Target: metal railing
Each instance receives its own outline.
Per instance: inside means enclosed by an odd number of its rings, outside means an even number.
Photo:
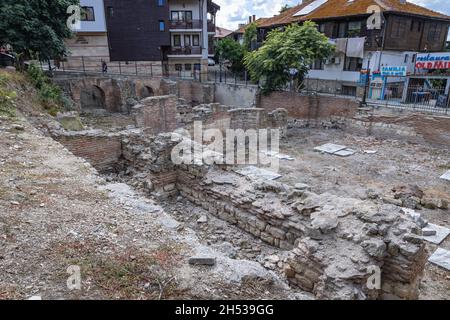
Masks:
[[[139,76],[158,77],[184,79],[190,79],[202,81],[206,77],[206,69],[204,73],[201,64],[191,64],[191,69],[187,70],[185,65],[165,62],[161,63],[156,63],[141,61],[106,61],[106,59],[100,59],[88,57],[69,57],[63,61],[51,60],[51,67],[52,71],[72,73],[97,74],[108,75],[120,75]],[[41,68],[47,72],[49,68],[48,63],[41,63]],[[203,78],[203,72],[205,75]]]
[[[371,84],[367,101],[370,104],[379,106],[416,111],[421,111],[446,114],[450,114],[449,101],[449,97],[445,87],[438,85],[433,86],[431,83],[425,83],[421,85],[410,85],[406,88],[404,82],[399,82],[397,83],[389,83],[384,86],[374,86]]]
[[[170,20],[169,25],[169,29],[202,29],[203,25],[203,24],[202,20]]]
[[[202,53],[202,48],[200,47],[193,47],[188,46],[184,47],[171,47],[170,51],[169,51],[168,55],[201,55]]]

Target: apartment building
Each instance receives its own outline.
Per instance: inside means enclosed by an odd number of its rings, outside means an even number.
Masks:
[[[75,32],[75,38],[67,40],[68,47],[71,53],[70,58],[84,57],[83,64],[93,59],[115,62],[123,62],[123,69],[129,65],[148,68],[149,65],[153,72],[191,72],[195,70],[207,71],[208,63],[208,58],[214,56],[213,42],[216,28],[215,24],[216,14],[220,7],[211,0],[81,0],[82,14],[81,28]]]
[[[81,18],[80,27],[74,30],[74,37],[66,40],[66,44],[70,53],[70,57],[69,62],[71,62],[75,65],[80,63],[83,57],[89,57],[93,60],[100,60],[109,61],[110,57],[107,34],[105,14],[103,0],[80,0],[81,12]]]
[[[370,69],[372,73],[378,73],[383,66],[406,66],[408,72],[414,72],[416,53],[429,52],[437,52],[445,49],[450,23],[450,17],[403,0],[308,0],[272,18],[259,19],[255,21],[258,27],[258,42],[262,42],[269,31],[278,28],[294,23],[301,23],[308,20],[316,22],[320,31],[329,37],[336,45],[336,54],[325,61],[316,61],[313,65],[308,77],[317,80],[311,83],[315,88],[321,91],[335,91],[337,85],[343,94],[356,95],[361,95],[361,70]],[[381,18],[379,27],[373,19],[373,7],[379,8]],[[244,26],[237,31],[236,38],[246,30]]]

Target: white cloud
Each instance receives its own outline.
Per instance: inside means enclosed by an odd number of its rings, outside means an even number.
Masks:
[[[218,13],[217,20],[219,26],[233,30],[237,29],[239,23],[245,23],[248,21],[248,17],[255,14],[257,18],[262,17],[270,17],[279,13],[280,8],[285,4],[294,5],[300,2],[302,0],[271,0],[273,1],[265,0],[213,0],[222,7]],[[428,8],[445,14],[450,15],[450,0],[407,0],[409,1]]]

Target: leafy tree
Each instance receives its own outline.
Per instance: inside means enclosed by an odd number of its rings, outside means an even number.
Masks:
[[[261,85],[264,93],[268,93],[272,91],[282,89],[291,80],[302,81],[309,70],[311,63],[317,59],[324,59],[330,56],[334,50],[334,46],[330,44],[327,37],[318,31],[315,23],[308,21],[301,25],[293,25],[289,26],[283,31],[279,30],[275,30],[269,33],[267,38],[262,47],[255,51],[248,53],[244,59],[244,64],[251,76],[253,81],[261,81]],[[296,71],[295,75],[292,71]]]
[[[257,26],[255,22],[252,23],[246,27],[244,35],[243,46],[244,46],[244,50],[248,51],[252,51],[256,49],[257,33]]]
[[[291,7],[291,6],[287,5],[289,4],[284,4],[286,5],[283,5],[279,12],[280,14],[292,8]]]
[[[219,41],[216,50],[216,54],[220,61],[220,59],[229,61],[231,71],[235,72],[239,72],[243,71],[244,67],[243,68],[244,51],[243,47],[237,42],[230,38],[226,38]]]
[[[71,37],[71,32],[66,23],[69,16],[66,11],[70,5],[79,4],[79,0],[1,0],[0,21],[0,44],[10,44],[15,52],[20,54],[24,58],[29,58],[37,55],[40,60],[47,60],[66,53],[66,48],[63,39]]]

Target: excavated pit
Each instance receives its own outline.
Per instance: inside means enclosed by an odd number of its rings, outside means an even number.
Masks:
[[[366,135],[365,125],[337,117],[322,121],[299,121],[288,117],[286,110],[280,109],[268,113],[263,109],[236,109],[215,103],[193,106],[172,95],[146,98],[131,108],[131,115],[111,115],[99,119],[91,116],[82,120],[94,127],[90,130],[77,132],[53,130],[51,135],[76,155],[85,158],[109,181],[124,182],[160,203],[179,222],[195,231],[201,241],[229,257],[256,261],[286,278],[294,290],[301,290],[314,294],[317,298],[336,299],[414,299],[419,297],[420,285],[427,256],[427,246],[421,237],[421,229],[407,216],[402,208],[422,209],[427,217],[433,214],[447,223],[444,217],[448,213],[446,184],[437,180],[429,184],[430,171],[449,165],[445,151],[414,145],[399,139],[403,137],[421,139],[415,133],[397,125],[381,125],[370,128],[370,134],[379,129],[382,137],[394,133],[397,139],[383,140]],[[192,133],[194,121],[202,121],[205,128],[226,129],[252,129],[273,128],[280,129],[282,136],[281,151],[290,157],[280,161],[280,179],[276,182],[242,176],[233,171],[234,166],[198,165],[175,165],[171,160],[171,151],[181,141],[172,139],[170,132],[183,127]],[[346,158],[314,152],[314,147],[329,142],[346,144],[357,152],[350,157]],[[416,183],[425,191],[420,199],[408,193],[400,195],[394,191],[399,185],[407,188]],[[374,270],[380,270],[383,286],[379,288],[367,287]],[[404,151],[415,154],[405,161]],[[428,209],[433,202],[443,205]],[[349,127],[355,129],[355,134],[348,132]],[[423,165],[432,158],[432,164]]]

